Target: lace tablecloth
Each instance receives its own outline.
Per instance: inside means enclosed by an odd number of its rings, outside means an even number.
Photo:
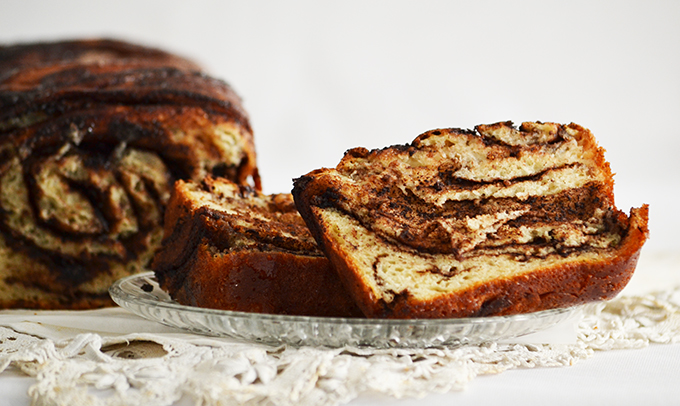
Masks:
[[[256,405],[329,405],[346,403],[363,393],[378,393],[398,398],[415,397],[464,389],[468,382],[480,375],[499,373],[513,368],[564,367],[586,360],[601,350],[642,348],[652,343],[680,343],[680,284],[646,294],[649,277],[643,277],[619,297],[607,303],[598,303],[586,306],[579,317],[556,327],[552,335],[536,335],[501,343],[491,342],[454,348],[404,349],[273,347],[189,334],[142,319],[120,308],[81,312],[52,312],[8,311],[0,312],[0,373],[11,367],[36,378],[36,383],[29,388],[29,395],[37,405],[72,404],[105,405],[171,405],[181,399],[189,399],[199,405],[241,404]],[[640,262],[639,274],[663,276],[663,272],[677,274],[678,256]]]

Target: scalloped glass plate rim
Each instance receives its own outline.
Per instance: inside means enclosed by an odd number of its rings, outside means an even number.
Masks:
[[[115,282],[109,289],[110,294],[116,303],[121,304],[115,299],[131,300],[151,306],[160,307],[181,311],[192,312],[237,318],[256,318],[262,321],[322,323],[331,324],[377,325],[407,326],[432,325],[448,325],[462,324],[467,325],[474,324],[501,323],[517,321],[524,321],[563,314],[571,313],[581,306],[577,306],[552,309],[528,313],[502,316],[435,319],[370,319],[354,318],[284,315],[223,310],[182,305],[174,302],[157,299],[147,299],[143,297],[133,295],[125,290],[124,286],[140,279],[145,279],[149,281],[155,281],[154,272],[145,272],[122,278]]]

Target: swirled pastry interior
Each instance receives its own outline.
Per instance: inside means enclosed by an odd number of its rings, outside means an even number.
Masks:
[[[163,214],[175,179],[201,179],[209,174],[224,176],[238,183],[259,188],[252,132],[239,98],[227,84],[203,74],[193,62],[161,51],[116,41],[89,41],[29,44],[0,47],[0,308],[20,307],[52,309],[59,308],[90,308],[112,304],[106,291],[113,281],[141,270],[148,264],[161,239]]]
[[[442,129],[423,133],[410,144],[370,151],[360,148],[349,150],[336,168],[316,170],[296,180],[293,191],[296,205],[322,249],[365,314],[370,317],[456,317],[511,314],[573,305],[612,297],[623,288],[631,276],[647,233],[647,206],[633,210],[628,217],[615,207],[611,169],[590,131],[575,124],[523,123],[518,129],[508,122],[477,126],[475,130]]]

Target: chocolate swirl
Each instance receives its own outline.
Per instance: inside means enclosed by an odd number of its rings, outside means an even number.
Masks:
[[[410,144],[370,151],[360,148],[349,150],[332,175],[322,174],[339,185],[316,197],[318,205],[336,208],[350,214],[362,224],[392,243],[402,244],[420,253],[456,255],[459,259],[485,255],[512,255],[521,260],[531,256],[563,255],[576,250],[588,250],[617,245],[620,233],[626,228],[624,218],[614,207],[613,191],[609,166],[601,163],[602,150],[592,147],[589,133],[579,126],[548,123],[524,123],[517,129],[510,123],[497,123],[493,125],[480,125],[475,130],[441,129],[423,133]],[[449,271],[436,270],[443,275]],[[355,204],[358,196],[362,204]]]

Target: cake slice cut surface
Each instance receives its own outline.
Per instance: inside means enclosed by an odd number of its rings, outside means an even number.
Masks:
[[[477,126],[475,130],[443,129],[426,132],[407,145],[398,145],[371,151],[359,147],[348,151],[336,168],[319,169],[295,180],[293,194],[297,207],[318,242],[364,313],[370,317],[413,318],[465,317],[514,314],[575,305],[613,297],[626,285],[634,270],[641,247],[647,236],[647,205],[631,210],[629,217],[615,207],[612,174],[603,152],[589,130],[574,124],[527,122],[516,128],[509,122]]]

